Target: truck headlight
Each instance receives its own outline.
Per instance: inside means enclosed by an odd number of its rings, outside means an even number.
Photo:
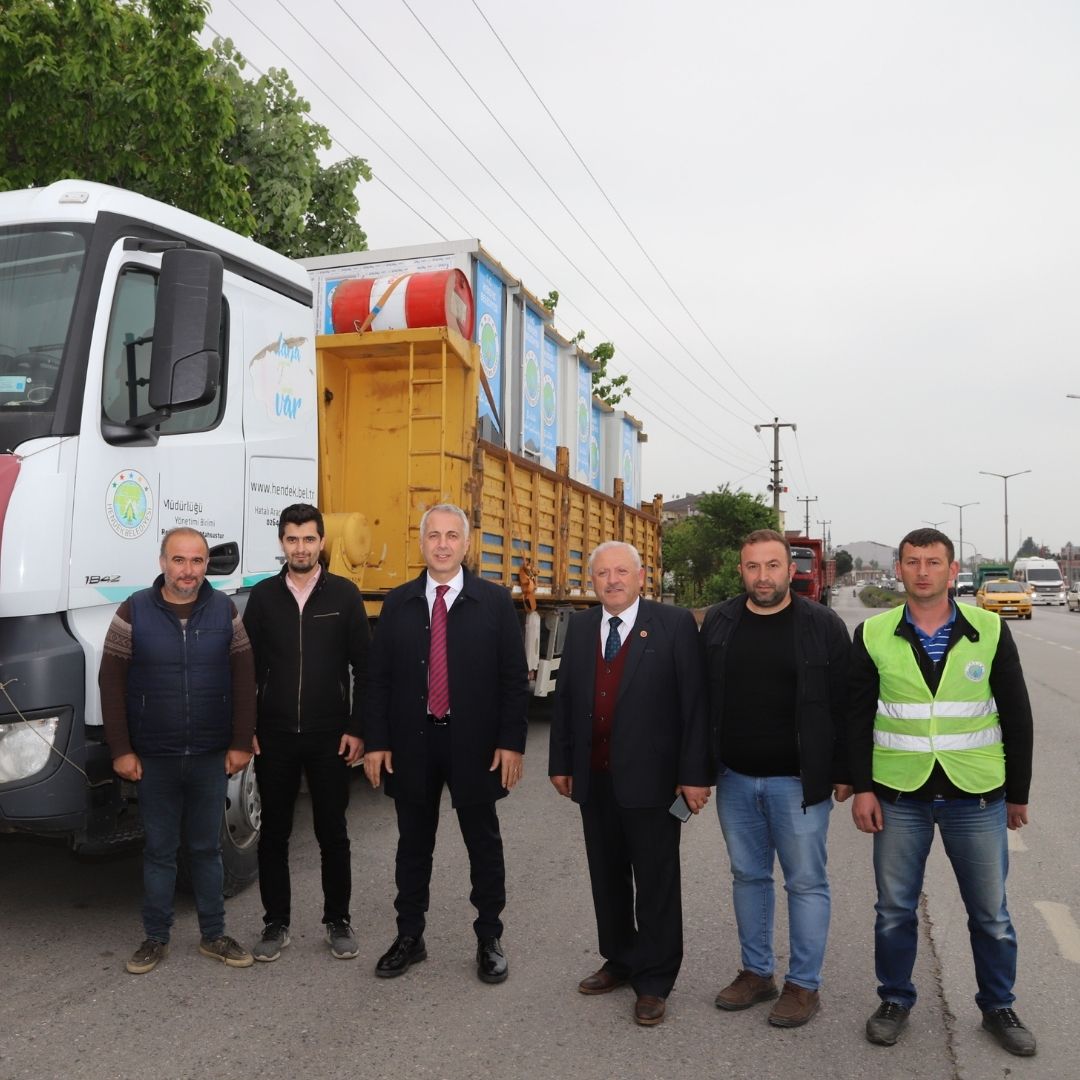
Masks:
[[[0,784],[25,779],[42,770],[47,764],[56,736],[59,724],[59,716],[0,724]]]

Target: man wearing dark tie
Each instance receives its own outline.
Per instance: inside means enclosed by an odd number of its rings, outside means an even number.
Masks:
[[[448,786],[470,860],[478,977],[488,983],[504,982],[509,970],[501,944],[505,886],[503,851],[495,801],[507,795],[521,778],[527,729],[528,675],[521,629],[509,590],[462,569],[470,535],[467,517],[459,507],[443,503],[426,511],[420,523],[420,544],[427,570],[387,595],[372,643],[365,720],[365,774],[376,788],[384,771],[387,794],[395,798],[399,835],[396,862],[397,937],[375,966],[378,977],[397,977],[427,957],[424,933],[442,786]]]
[[[550,738],[549,775],[557,791],[580,805],[603,966],[578,984],[582,994],[604,994],[629,982],[636,993],[635,1021],[645,1027],[661,1023],[681,963],[683,946],[679,847],[681,822],[668,810],[680,791],[693,814],[708,801],[710,776],[704,683],[695,622],[690,611],[640,598],[645,575],[638,552],[630,545],[612,541],[597,546],[588,561],[594,590],[603,605],[570,616],[558,677]]]

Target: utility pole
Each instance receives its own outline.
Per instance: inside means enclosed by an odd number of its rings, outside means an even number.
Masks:
[[[964,559],[963,552],[963,510],[967,507],[973,505],[979,505],[978,501],[962,504],[958,504],[951,502],[943,501],[943,505],[949,505],[958,509],[959,515],[959,549],[960,557],[959,561],[962,568]]]
[[[809,503],[818,501],[818,497],[800,497],[796,500],[806,504],[805,509],[805,530],[804,535],[808,537],[810,536],[810,532],[809,527],[810,523],[809,512]]]
[[[828,531],[828,526],[831,525],[831,520],[825,520],[817,519],[817,523],[822,526],[823,534],[822,538],[825,552],[827,556],[831,548],[831,537]]]
[[[789,427],[794,431],[798,430],[795,423],[782,423],[774,416],[774,421],[771,423],[755,424],[755,431],[759,432],[765,428],[772,428],[774,432],[774,452],[772,462],[773,479],[770,486],[773,493],[773,507],[779,524],[781,476],[779,449],[779,432],[781,428]]]

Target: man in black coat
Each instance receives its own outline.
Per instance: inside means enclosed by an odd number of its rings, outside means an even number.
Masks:
[[[509,591],[462,568],[468,545],[469,527],[465,513],[455,505],[443,504],[427,509],[420,524],[420,547],[427,568],[421,575],[387,594],[373,640],[365,715],[365,773],[376,788],[385,770],[387,794],[395,799],[399,833],[396,861],[397,938],[375,966],[378,977],[396,977],[427,955],[423,937],[442,787],[448,785],[470,861],[479,978],[488,983],[504,982],[509,970],[501,945],[505,882],[502,842],[495,805],[521,778],[527,730],[528,674],[521,629]]]
[[[597,546],[588,562],[594,590],[603,604],[570,617],[558,677],[550,739],[549,776],[557,791],[580,805],[603,966],[578,985],[583,994],[603,994],[629,982],[637,994],[634,1019],[645,1027],[661,1023],[683,957],[679,848],[681,823],[669,810],[680,791],[690,811],[696,814],[709,800],[709,768],[704,684],[695,621],[689,611],[640,598],[645,576],[637,550],[614,540]]]
[[[274,962],[290,942],[291,890],[288,856],[295,804],[303,773],[310,793],[314,830],[320,847],[324,934],[332,954],[339,959],[355,958],[359,949],[351,925],[351,856],[346,817],[351,769],[363,753],[360,710],[369,641],[369,626],[361,594],[353,582],[324,568],[320,559],[325,543],[324,521],[318,509],[308,504],[294,504],[282,510],[277,531],[285,560],[281,573],[254,585],[243,618],[254,651],[258,694],[255,767],[261,795],[262,821],[258,852],[260,889],[264,910],[263,934],[252,950],[256,961]]]

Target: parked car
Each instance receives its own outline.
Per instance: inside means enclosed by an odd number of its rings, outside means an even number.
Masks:
[[[955,582],[955,591],[957,596],[968,594],[974,595],[976,590],[974,580],[974,574],[970,572],[959,572],[956,577]]]
[[[1066,595],[1067,610],[1071,611],[1080,611],[1080,581],[1072,583]]]
[[[996,579],[985,582],[976,594],[976,605],[990,611],[996,612],[1002,616],[1010,615],[1019,618],[1032,619],[1032,606],[1031,595],[1024,585],[1015,581],[1004,579]]]

